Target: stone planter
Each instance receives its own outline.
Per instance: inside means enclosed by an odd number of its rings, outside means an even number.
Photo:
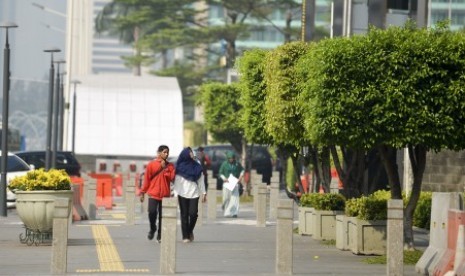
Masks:
[[[343,214],[343,211],[331,211],[315,210],[312,214],[313,219],[312,221],[314,229],[312,237],[317,240],[336,240],[336,215],[340,215]]]
[[[367,221],[359,219],[355,217],[348,217],[347,227],[348,235],[348,244],[349,248],[354,254],[369,255],[382,255],[386,254],[387,225],[387,220]]]
[[[16,191],[16,209],[19,216],[28,231],[31,231],[35,233],[52,233],[53,224],[54,200],[59,197],[68,198],[69,202],[68,215],[70,214],[72,205],[73,191],[69,190],[61,190],[57,191],[49,190],[43,191]]]
[[[298,208],[299,220],[299,227],[298,227],[300,236],[301,235],[312,235],[313,230],[311,221],[312,219],[312,213],[314,212],[314,208],[310,207],[300,207]]]
[[[345,215],[336,215],[336,248],[340,249],[341,250],[349,250],[348,226],[349,218]]]

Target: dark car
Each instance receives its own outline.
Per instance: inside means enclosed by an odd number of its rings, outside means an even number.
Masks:
[[[81,167],[79,163],[72,152],[68,151],[58,151],[56,157],[56,169],[64,169],[68,175],[72,176],[76,176],[80,177],[80,173]],[[14,153],[28,164],[33,165],[36,169],[45,167],[45,151],[23,151]]]
[[[247,156],[250,158],[252,155],[251,162],[251,168],[256,170],[258,174],[262,174],[262,182],[265,183],[270,184],[272,173],[273,166],[272,163],[272,158],[266,146],[256,145],[252,146],[247,147],[248,152]],[[231,151],[235,152],[239,161],[241,156],[236,152],[234,150],[232,146],[224,144],[222,145],[211,145],[203,146],[205,154],[208,156],[211,162],[210,168],[212,171],[213,178],[217,178],[217,189],[222,189],[222,182],[218,175],[219,169],[221,165],[226,159],[226,152]]]

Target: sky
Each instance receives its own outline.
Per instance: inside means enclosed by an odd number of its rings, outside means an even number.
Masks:
[[[66,20],[65,16],[66,12],[66,5],[67,1],[61,0],[0,0],[0,22],[15,22],[19,27],[9,31],[10,57],[11,63],[10,68],[12,80],[21,79],[48,80],[48,76],[50,65],[50,54],[43,52],[44,49],[54,47],[62,49],[62,53],[57,54],[57,59],[64,59]],[[3,28],[0,32],[0,46],[2,49],[2,53],[0,57],[0,63],[3,69],[3,50],[5,47],[5,31]],[[34,3],[44,6],[46,10],[43,10],[33,5]],[[60,16],[55,12],[62,13]]]

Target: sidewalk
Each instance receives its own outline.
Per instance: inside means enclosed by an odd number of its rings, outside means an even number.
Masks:
[[[207,210],[205,205],[203,223],[195,228],[195,242],[186,244],[181,242],[179,224],[177,230],[178,240],[176,246],[176,274],[191,275],[275,275],[276,223],[268,220],[266,227],[257,227],[252,203],[241,205],[239,219],[222,218],[218,207],[217,219],[211,222],[206,219]],[[97,220],[71,223],[69,230],[67,275],[103,274],[108,275],[160,275],[160,246],[155,240],[149,241],[146,237],[149,228],[147,214],[140,214],[140,203],[137,207],[136,225],[125,225],[124,216],[125,208],[118,204],[112,210],[99,210]],[[355,255],[347,251],[340,251],[332,245],[326,245],[307,236],[293,234],[294,256],[293,269],[294,275],[386,275],[386,266],[365,264],[363,260],[370,257]],[[0,275],[50,275],[51,245],[29,246],[19,243],[19,235],[25,231],[14,209],[10,209],[6,218],[0,217]],[[415,238],[421,248],[426,248],[428,241],[427,233],[417,232]],[[414,266],[404,266],[404,275],[415,275]],[[294,218],[298,218],[296,205]]]

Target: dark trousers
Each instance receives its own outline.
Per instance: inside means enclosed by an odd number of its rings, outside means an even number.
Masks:
[[[180,209],[181,219],[182,239],[188,239],[193,232],[198,216],[198,204],[199,198],[185,198],[181,196],[178,196],[179,207]]]
[[[157,215],[158,217],[158,227],[157,240],[161,240],[161,235],[162,215],[162,202],[161,200],[157,200],[150,197],[148,199],[148,214],[150,225],[150,231],[155,232],[157,231],[156,220],[157,222]]]

